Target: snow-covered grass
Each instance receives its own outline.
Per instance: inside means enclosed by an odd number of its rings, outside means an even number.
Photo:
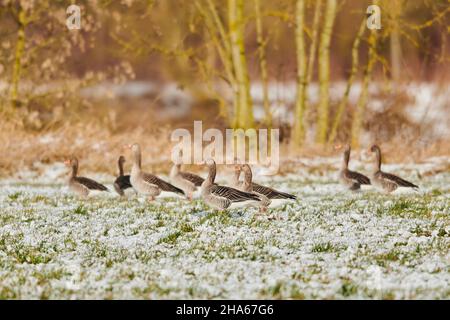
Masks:
[[[340,299],[344,298],[437,299],[450,298],[450,173],[444,172],[419,179],[410,171],[404,174],[422,187],[420,193],[385,195],[370,188],[358,193],[341,192],[334,178],[335,172],[322,176],[311,175],[309,180],[293,174],[283,177],[263,179],[264,183],[297,194],[300,199],[270,210],[277,219],[260,216],[251,208],[233,210],[224,214],[209,209],[199,200],[190,203],[181,198],[171,197],[148,203],[138,198],[120,199],[112,194],[81,200],[72,195],[60,184],[22,182],[11,180],[0,182],[0,298],[103,299],[156,298],[246,298],[250,299],[281,298]]]

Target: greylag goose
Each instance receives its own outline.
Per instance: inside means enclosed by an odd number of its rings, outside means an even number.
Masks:
[[[203,178],[195,174],[188,172],[183,172],[179,169],[181,169],[181,163],[177,162],[172,166],[169,177],[171,182],[174,186],[179,188],[183,190],[189,200],[192,200],[193,194],[196,190],[200,187],[204,180]]]
[[[342,166],[340,171],[339,178],[340,182],[346,187],[350,190],[354,191],[360,189],[362,185],[370,185],[371,183],[370,179],[366,176],[362,174],[348,169],[348,165],[350,157],[351,149],[350,145],[346,145],[345,149],[344,149]],[[340,149],[342,147],[337,145],[336,149]]]
[[[242,169],[240,164],[235,163],[234,165],[234,169],[233,174],[229,183],[231,187],[241,190],[242,185],[242,181],[239,180]]]
[[[133,163],[130,177],[130,181],[132,186],[138,193],[146,195],[150,201],[154,200],[162,191],[170,192],[182,195],[184,195],[184,191],[180,189],[167,182],[152,174],[146,173],[141,170],[141,150],[139,144],[134,144],[132,145],[128,145],[127,147],[132,150],[133,156]]]
[[[266,196],[253,190],[252,176],[252,172],[250,167],[248,164],[244,164],[240,167],[242,167],[244,174],[244,180],[241,184],[239,190],[255,194],[260,197],[260,201],[255,202],[255,204],[259,206],[260,210],[260,211],[264,212],[267,211],[267,207],[271,204],[271,200]]]
[[[114,187],[115,191],[121,196],[125,195],[124,189],[125,190],[132,187],[130,180],[130,175],[124,175],[123,165],[125,161],[125,157],[121,155],[118,160],[119,175],[114,182]]]
[[[214,160],[208,159],[206,163],[209,169],[207,178],[204,181],[201,186],[201,196],[205,203],[210,206],[219,210],[224,210],[228,208],[232,203],[236,203],[250,201],[260,201],[260,197],[254,194],[241,191],[230,187],[222,186],[215,184],[216,170],[216,164]]]
[[[378,145],[372,145],[370,151],[376,155],[376,160],[372,180],[373,185],[380,189],[381,189],[389,193],[395,191],[399,187],[407,187],[416,189],[420,187],[395,175],[381,171],[381,151]]]
[[[251,182],[252,191],[262,195],[269,199],[286,200],[292,199],[290,200],[296,200],[296,196],[283,192],[252,182],[252,173],[250,168],[247,164],[250,175],[247,172],[247,180]],[[240,165],[235,165],[234,175],[232,179],[231,184],[236,185],[236,188],[241,190],[243,182],[239,181],[240,172],[244,167]]]
[[[108,188],[101,184],[91,179],[84,177],[80,177],[77,175],[79,166],[77,157],[72,157],[72,158],[63,162],[68,166],[72,166],[72,171],[68,183],[69,189],[78,195],[83,197],[87,197],[91,191],[97,190],[100,191],[108,191]]]

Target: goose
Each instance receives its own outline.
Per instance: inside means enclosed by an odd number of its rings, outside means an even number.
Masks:
[[[279,200],[296,200],[297,198],[296,196],[267,187],[251,181],[252,191],[267,197],[268,199]],[[234,184],[237,185],[237,189],[241,189],[243,182],[238,181],[242,167],[241,165],[235,165],[235,173],[231,182],[232,184],[236,179],[238,182]],[[247,170],[250,170],[251,175],[251,170],[249,166]]]
[[[208,167],[208,176],[204,181],[201,186],[201,196],[204,202],[209,206],[213,208],[217,209],[221,211],[229,208],[232,203],[237,203],[251,201],[260,201],[261,198],[255,194],[250,193],[241,191],[234,188],[219,185],[215,184],[216,170],[216,162],[212,159],[207,159],[205,163]]]
[[[374,186],[389,193],[395,191],[399,187],[407,187],[415,189],[419,188],[418,186],[395,175],[381,171],[381,151],[379,145],[373,145],[370,149],[370,153],[375,153],[376,157],[375,165],[372,177],[372,182]]]
[[[120,196],[124,196],[125,194],[124,190],[125,190],[132,187],[130,180],[130,175],[124,175],[123,165],[125,161],[125,157],[121,155],[118,160],[119,175],[114,182],[113,186],[115,190]]]
[[[181,172],[181,163],[177,162],[172,165],[169,177],[170,181],[174,186],[179,188],[183,190],[188,200],[192,200],[194,192],[201,186],[204,181],[203,178],[195,174],[188,172]]]
[[[241,184],[239,190],[255,194],[260,197],[260,201],[255,202],[255,204],[260,207],[259,208],[261,212],[266,212],[268,207],[271,203],[271,200],[266,196],[253,190],[252,175],[251,167],[247,164],[244,164],[241,166],[244,173],[244,180]]]
[[[234,167],[233,176],[232,174],[231,179],[229,182],[230,186],[237,189],[241,190],[242,185],[242,181],[239,180],[240,176],[242,170],[241,165],[235,162]]]
[[[147,196],[149,201],[152,201],[163,191],[175,193],[181,195],[185,195],[183,191],[169,183],[152,174],[146,173],[141,170],[141,150],[139,144],[135,143],[135,144],[125,146],[129,149],[131,149],[133,156],[133,163],[131,172],[130,177],[130,181],[132,186],[138,193],[143,194]]]
[[[79,163],[77,157],[73,157],[63,162],[66,164],[64,165],[72,167],[72,171],[69,179],[68,184],[70,190],[78,195],[83,197],[87,197],[90,193],[90,192],[95,190],[102,191],[109,191],[107,187],[91,179],[84,177],[80,177],[76,174],[78,174]]]
[[[291,194],[279,191],[269,187],[264,186],[254,182],[251,182],[252,188],[253,191],[257,193],[265,196],[269,199],[275,199],[296,200],[297,198],[296,196]],[[247,169],[250,173],[251,176],[251,171],[250,166],[247,165],[243,167],[245,174],[246,167],[248,167]]]
[[[345,149],[344,149],[342,166],[339,175],[339,179],[342,185],[353,191],[360,190],[362,185],[370,185],[371,183],[370,179],[366,176],[362,174],[348,169],[348,165],[350,157],[351,149],[350,145],[346,145]],[[341,146],[340,145],[335,148],[340,150]]]

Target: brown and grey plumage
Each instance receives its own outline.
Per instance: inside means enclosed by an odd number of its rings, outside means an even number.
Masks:
[[[183,172],[181,170],[179,174],[185,179],[193,183],[196,187],[200,187],[204,181],[205,179],[195,174],[188,172]]]
[[[343,155],[343,159],[342,166],[340,172],[340,182],[350,190],[359,190],[361,187],[361,185],[370,185],[371,183],[369,178],[362,174],[348,169],[348,165],[350,157],[351,149],[348,144],[345,148]]]
[[[249,201],[258,201],[261,199],[256,195],[251,193],[245,192],[232,188],[215,184],[216,168],[216,164],[214,160],[208,159],[206,163],[209,169],[208,176],[202,184],[201,189],[201,196],[205,203],[210,206],[217,209],[221,210],[225,210],[233,203]]]
[[[69,160],[65,160],[65,164],[72,167],[72,171],[69,180],[68,184],[70,190],[79,195],[85,197],[89,195],[90,191],[96,190],[101,191],[109,191],[107,187],[91,179],[84,177],[78,177],[78,171],[79,165],[77,157],[73,157]]]
[[[203,183],[204,179],[199,176],[192,173],[186,172],[180,172],[181,167],[181,163],[174,163],[171,170],[169,175],[170,181],[173,185],[183,190],[189,200],[192,200],[193,194],[197,189],[197,187]]]
[[[130,177],[130,181],[132,186],[137,192],[142,194],[147,195],[149,200],[153,200],[162,192],[160,191],[172,192],[177,194],[184,195],[184,192],[180,189],[167,182],[152,174],[146,173],[141,170],[141,152],[139,144],[128,145],[127,147],[132,150],[133,156],[133,164]]]
[[[387,192],[391,192],[395,191],[399,187],[407,187],[416,189],[420,187],[395,175],[381,171],[381,164],[382,160],[381,153],[379,146],[373,145],[370,150],[370,151],[376,155],[376,160],[373,174],[372,179],[372,183],[378,188],[383,190]]]
[[[253,188],[251,167],[247,164],[244,164],[241,166],[244,173],[244,180],[241,185],[239,189],[243,191],[255,194],[259,196],[260,200],[255,202],[255,203],[260,209],[260,211],[266,211],[268,206],[271,204],[271,200],[266,196],[260,193],[256,192]]]
[[[121,155],[118,160],[119,174],[119,175],[114,182],[113,186],[114,186],[115,191],[121,196],[125,196],[124,190],[125,190],[132,187],[130,180],[130,175],[124,175],[123,165],[125,161],[125,158]]]
[[[290,199],[295,200],[296,196],[283,192],[276,190],[272,188],[261,185],[254,182],[251,183],[252,187],[252,190],[257,193],[263,195],[269,199]],[[240,165],[235,166],[234,171],[234,175],[231,182],[232,185],[235,184],[237,188],[241,188],[243,182],[239,181],[239,178],[241,170],[242,170]]]
[[[272,188],[260,185],[256,183],[252,183],[253,189],[256,192],[265,195],[267,198],[272,199],[286,199],[296,200],[297,198],[296,196],[291,194],[279,191]]]

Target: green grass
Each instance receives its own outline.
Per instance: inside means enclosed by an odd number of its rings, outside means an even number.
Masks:
[[[329,242],[325,242],[327,243],[319,243],[314,245],[311,251],[315,253],[331,252],[335,250],[336,248]]]
[[[22,192],[16,192],[8,195],[8,199],[13,202],[17,201],[22,194]]]
[[[200,299],[222,298],[287,299],[432,298],[449,299],[449,291],[444,286],[449,269],[445,267],[450,240],[449,198],[446,193],[431,190],[429,194],[391,195],[368,192],[347,194],[301,192],[304,184],[291,179],[288,183],[299,196],[299,200],[270,210],[280,219],[270,219],[249,208],[220,212],[209,208],[198,199],[191,203],[179,198],[162,198],[152,203],[129,199],[94,197],[85,200],[58,192],[42,195],[36,190],[19,188],[0,195],[0,298],[68,299],[112,299],[116,298],[147,299],[171,298]],[[369,286],[373,266],[377,268],[387,281],[398,281],[398,287],[377,289]],[[437,261],[434,268],[429,268],[429,260]],[[330,183],[324,180],[316,185],[320,186]],[[66,287],[65,283],[74,283],[73,287]]]
[[[182,232],[180,231],[174,231],[176,232],[171,233],[166,236],[161,238],[158,240],[158,244],[166,243],[167,244],[171,244],[171,245],[175,244],[177,240],[182,234]]]
[[[347,297],[349,297],[357,294],[358,290],[358,286],[353,282],[350,280],[344,280],[341,287],[339,292],[342,296]]]
[[[82,204],[81,204],[77,206],[73,211],[74,214],[81,215],[88,215],[88,211],[86,207]]]
[[[388,209],[388,213],[392,215],[405,216],[405,215],[418,216],[430,216],[430,211],[427,205],[423,202],[419,200],[415,199],[399,199],[394,202]]]

